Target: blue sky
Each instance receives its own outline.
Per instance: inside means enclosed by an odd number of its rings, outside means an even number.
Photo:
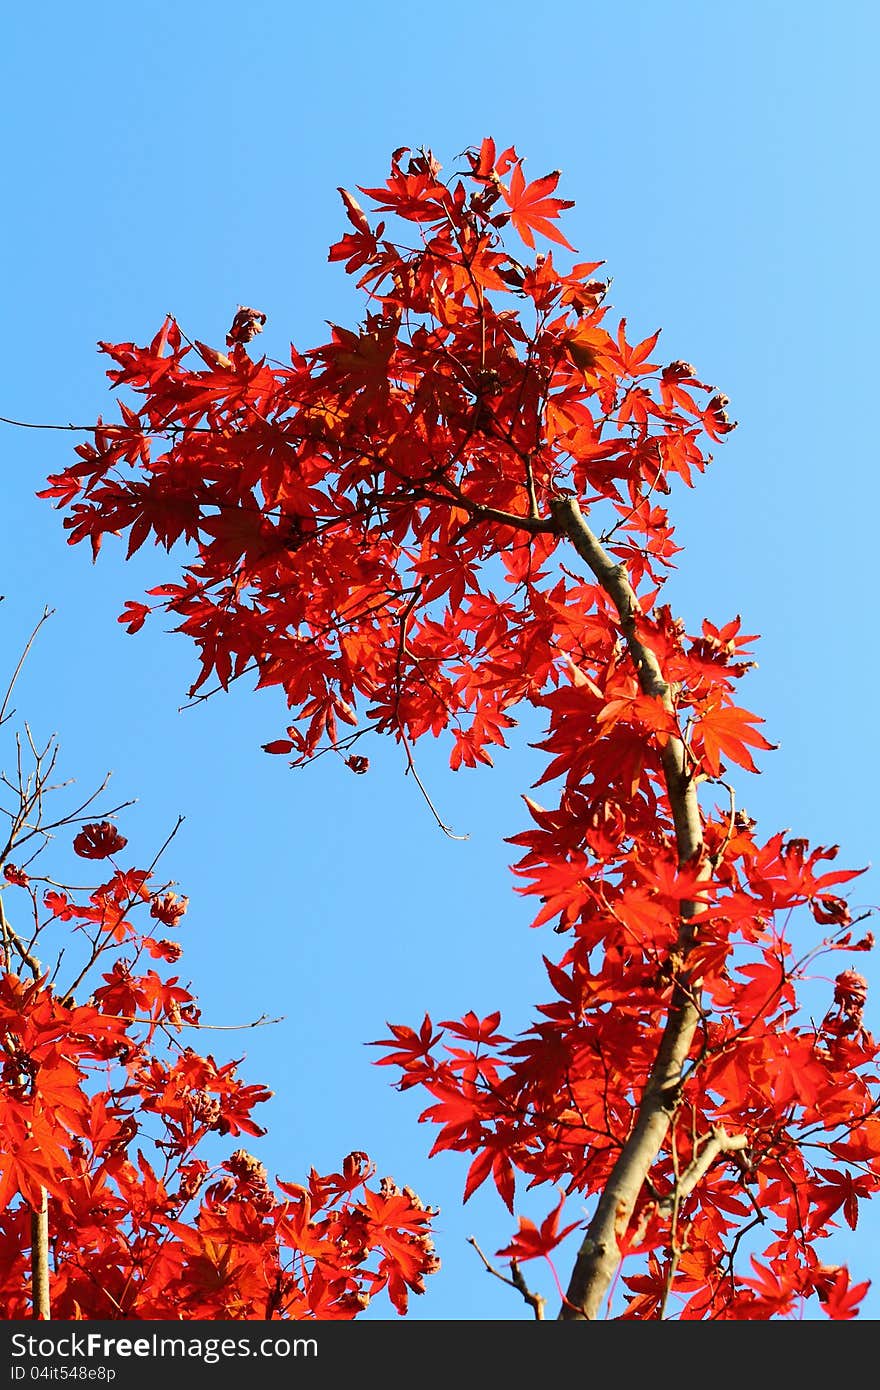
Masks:
[[[875,70],[880,14],[871,2],[827,5],[747,0],[733,8],[701,3],[471,3],[303,6],[265,1],[72,6],[55,1],[11,10],[4,20],[5,329],[0,414],[30,421],[86,422],[111,409],[96,340],[146,340],[171,310],[188,334],[219,345],[238,303],[269,315],[260,346],[274,356],[324,340],[325,320],[352,324],[361,308],[346,276],[325,255],[346,225],[335,188],[381,182],[394,147],[429,145],[444,164],[488,133],[526,155],[532,178],[561,167],[561,196],[577,200],[564,229],[585,258],[606,260],[614,303],[638,337],[662,326],[665,360],[683,356],[728,394],[739,427],[695,492],[671,499],[685,551],[667,594],[689,625],[743,614],[745,630],[763,634],[746,701],[780,751],[762,757],[763,776],[741,779],[741,798],[767,835],[781,827],[842,847],[841,861],[864,866],[877,856],[875,387],[870,375],[878,313]],[[442,837],[393,746],[371,748],[371,775],[356,779],[327,759],[299,773],[259,751],[286,723],[278,699],[243,688],[179,714],[195,666],[189,645],[153,626],[130,638],[115,621],[125,599],[175,573],[173,562],[153,551],[126,567],[112,545],[94,569],[84,548],[68,548],[57,515],[33,493],[71,458],[71,436],[1,427],[0,622],[9,668],[45,603],[56,610],[23,674],[16,705],[37,732],[59,731],[64,771],[87,790],[112,768],[115,796],[139,798],[121,826],[146,863],[181,813],[187,817],[164,862],[190,900],[183,961],[209,1020],[224,1024],[283,1014],[283,1024],[241,1035],[245,1074],[275,1090],[257,1152],[272,1172],[297,1181],[312,1162],[326,1172],[354,1147],[441,1209],[437,1243],[444,1267],[411,1315],[423,1319],[513,1319],[526,1312],[514,1294],[483,1273],[466,1236],[491,1253],[510,1237],[511,1221],[491,1192],[460,1205],[466,1163],[458,1155],[426,1160],[433,1134],[416,1123],[418,1096],[395,1094],[363,1045],[397,1023],[503,1009],[508,1031],[525,1026],[546,988],[526,905],[514,896],[505,837],[525,828],[520,799],[541,768],[521,729],[492,772],[448,774],[443,748],[422,752],[419,767],[444,818],[469,840]],[[856,1277],[876,1279],[866,1311],[880,1310],[879,1216],[868,1213],[840,1246]],[[855,883],[858,904],[878,899],[873,870]],[[880,970],[863,957],[853,960],[879,991]]]

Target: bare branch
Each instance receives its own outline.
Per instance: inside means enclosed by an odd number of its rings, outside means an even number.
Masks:
[[[32,950],[12,928],[6,916],[2,893],[0,891],[0,934],[3,940],[7,962],[7,969],[11,964],[9,957],[10,949],[13,948],[30,971],[34,980],[39,980],[43,973],[40,961],[33,955]]]
[[[86,425],[26,422],[6,417],[0,416],[0,423],[8,424],[15,427],[36,430],[55,430],[94,433],[105,427],[96,423]]]
[[[544,1320],[545,1297],[531,1292],[526,1284],[518,1263],[514,1258],[510,1263],[511,1277],[507,1277],[495,1268],[487,1258],[474,1237],[470,1236],[467,1241],[476,1251],[488,1273],[519,1292],[532,1309],[536,1320]]]
[[[398,730],[406,754],[408,766],[407,772],[411,773],[435,820],[440,828],[447,837],[454,840],[461,841],[469,839],[469,834],[458,835],[443,821],[438,812],[418,773],[408,741],[402,730]]]
[[[0,726],[11,716],[7,714],[7,707],[18,677],[35,639],[41,628],[54,611],[46,607],[26,642],[14,671],[8,683],[0,710]]]

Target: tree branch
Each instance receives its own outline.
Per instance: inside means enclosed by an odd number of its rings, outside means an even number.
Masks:
[[[673,1193],[658,1203],[658,1210],[664,1214],[671,1213],[675,1205],[680,1203],[691,1193],[708,1170],[719,1154],[744,1150],[750,1144],[746,1134],[728,1135],[723,1126],[716,1126],[709,1137],[683,1174],[677,1179]]]
[[[544,1320],[544,1309],[546,1301],[543,1296],[532,1292],[527,1285],[518,1263],[514,1258],[510,1261],[511,1279],[499,1272],[487,1258],[474,1237],[470,1236],[468,1241],[476,1251],[488,1273],[519,1292],[532,1309],[536,1320]]]
[[[699,1019],[699,1012],[684,981],[673,986],[666,1025],[652,1070],[645,1085],[636,1121],[606,1184],[579,1251],[559,1319],[595,1320],[619,1262],[619,1241],[625,1233],[641,1189],[664,1142],[679,1096],[681,1077]],[[571,542],[617,608],[619,622],[643,692],[657,698],[668,712],[674,713],[672,693],[654,652],[639,638],[636,625],[638,602],[624,565],[614,563],[588,525],[574,496],[556,499],[551,506],[557,527]],[[702,824],[695,783],[689,773],[686,750],[680,737],[669,735],[659,750],[675,833],[679,864],[694,860],[702,850]],[[693,940],[691,921],[698,907],[695,900],[682,900],[679,948],[684,957]],[[709,866],[704,864],[701,871],[708,877]]]

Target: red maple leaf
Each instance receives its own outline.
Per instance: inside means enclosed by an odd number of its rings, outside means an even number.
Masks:
[[[719,698],[709,703],[700,713],[695,725],[695,733],[701,741],[705,765],[712,776],[720,776],[721,754],[752,772],[758,771],[746,745],[765,750],[770,750],[776,747],[752,726],[765,721],[744,709],[731,705],[724,705]]]
[[[105,822],[85,824],[74,839],[73,846],[74,852],[82,858],[93,859],[103,859],[122,850],[128,842],[110,822]]]
[[[563,1195],[557,1205],[544,1220],[539,1228],[527,1217],[519,1216],[519,1229],[517,1235],[504,1247],[495,1252],[521,1262],[541,1256],[547,1257],[551,1251],[559,1245],[563,1239],[580,1225],[579,1221],[573,1222],[559,1230],[558,1223],[565,1201]]]
[[[871,1281],[867,1281],[851,1286],[849,1282],[849,1273],[845,1267],[841,1267],[827,1272],[833,1276],[833,1281],[824,1285],[818,1292],[824,1310],[829,1318],[836,1320],[851,1320],[859,1315],[859,1306],[870,1286]]]
[[[526,245],[531,248],[535,247],[534,236],[536,232],[574,252],[574,248],[553,223],[564,209],[574,206],[572,201],[551,197],[560,179],[560,171],[555,171],[527,185],[524,178],[521,161],[517,161],[512,170],[508,189],[502,188],[502,195],[511,210],[510,215],[512,223]]]

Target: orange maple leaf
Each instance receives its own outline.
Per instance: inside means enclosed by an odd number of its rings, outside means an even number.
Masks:
[[[574,249],[558,228],[554,227],[551,220],[559,217],[561,211],[575,205],[572,201],[555,198],[551,196],[559,181],[560,172],[556,171],[526,185],[520,161],[512,170],[509,189],[502,188],[502,194],[511,211],[510,215],[513,225],[525,244],[531,248],[535,248],[534,231],[570,250]]]
[[[761,718],[742,708],[732,705],[723,705],[714,700],[702,713],[696,725],[696,733],[702,742],[703,760],[711,776],[720,775],[720,758],[722,754],[735,763],[752,772],[759,771],[745,745],[764,750],[777,748],[752,726],[764,722]]]

